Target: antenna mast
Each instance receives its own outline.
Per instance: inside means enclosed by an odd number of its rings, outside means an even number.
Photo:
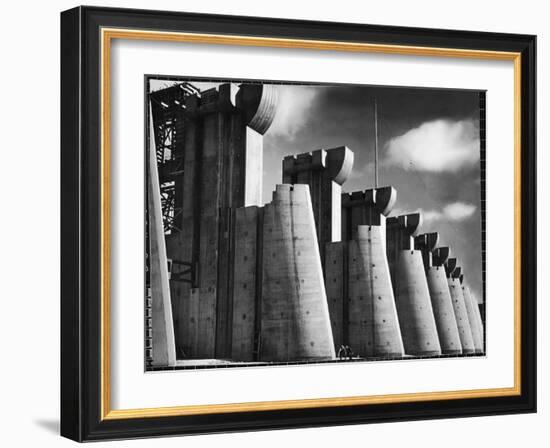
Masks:
[[[374,166],[375,184],[375,188],[378,188],[378,131],[377,108],[377,100],[375,95],[374,100],[374,131],[375,129],[374,136]]]

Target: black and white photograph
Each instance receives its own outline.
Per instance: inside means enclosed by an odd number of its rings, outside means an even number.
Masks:
[[[543,448],[550,431],[550,387],[543,387],[550,365],[550,264],[544,255],[550,252],[550,152],[550,88],[550,23],[545,2],[468,1],[447,5],[437,0],[369,2],[257,1],[93,0],[84,5],[68,0],[32,1],[3,4],[2,137],[2,336],[2,447],[64,448],[93,441],[93,448],[142,447],[167,448],[331,448],[363,446],[378,448]]]
[[[144,92],[146,203],[143,208],[146,242],[144,299],[144,361],[146,370],[217,368],[344,362],[362,362],[486,356],[485,270],[485,90],[475,90],[201,78],[147,74]]]

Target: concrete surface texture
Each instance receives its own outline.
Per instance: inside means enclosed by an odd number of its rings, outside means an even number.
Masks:
[[[262,134],[266,132],[273,119],[277,102],[277,92],[267,86],[243,84],[238,91],[235,84],[224,84],[216,88],[185,98],[185,139],[183,147],[184,173],[181,188],[181,231],[168,237],[168,257],[192,264],[197,280],[193,283],[172,282],[171,290],[175,305],[176,343],[179,355],[185,357],[214,358],[231,357],[233,312],[232,305],[232,263],[234,246],[233,242],[234,208],[260,205],[262,184],[261,180],[263,149]],[[196,297],[200,297],[198,305],[190,302]]]
[[[325,279],[325,284],[334,343],[337,351],[343,346],[348,344],[349,339],[348,334],[348,311],[349,307],[348,292],[348,269],[347,265],[348,251],[348,244],[345,242],[328,243],[325,247],[325,263],[324,267]]]
[[[336,242],[341,240],[341,200],[342,186],[351,173],[354,157],[354,152],[343,146],[326,150],[322,149],[293,156],[288,156],[283,159],[283,183],[294,184],[307,184],[309,188],[322,262],[324,262],[325,245],[329,242]]]
[[[148,231],[150,246],[150,277],[152,308],[152,338],[155,342],[152,352],[152,363],[156,366],[173,366],[176,362],[175,342],[168,274],[166,267],[167,263],[166,246],[163,229],[162,214],[154,138],[152,136],[148,154],[148,164],[149,178],[147,199],[148,203]],[[149,124],[152,128],[152,118]]]
[[[475,353],[479,354],[484,353],[484,349],[483,326],[480,319],[479,314],[479,307],[474,303],[469,287],[463,284],[461,285],[465,303],[472,334],[475,349]],[[461,281],[462,284],[462,278]]]
[[[341,291],[330,298],[332,305],[336,297],[343,297],[343,307],[331,307],[331,312],[337,313],[337,318],[330,316],[332,320],[342,322],[343,328],[338,330],[338,334],[343,334],[343,344],[350,346],[354,353],[362,357],[400,357],[404,355],[402,339],[398,321],[386,252],[386,218],[395,203],[396,193],[392,187],[384,187],[376,189],[342,194],[342,237],[347,247],[341,260],[326,263],[327,291],[331,291],[338,282],[343,283]],[[340,270],[344,273],[343,280],[336,280]],[[327,249],[334,251],[334,245],[328,245]],[[343,319],[338,318],[343,312]]]
[[[453,275],[453,274],[457,267],[456,262],[456,258],[449,258],[445,264],[446,275],[456,319],[457,324],[462,347],[463,354],[470,354],[475,353],[475,348],[474,341],[462,289],[459,278]]]
[[[184,98],[185,108],[180,110],[175,131],[179,142],[183,169],[175,177],[178,213],[175,219],[180,226],[166,235],[167,257],[173,265],[187,266],[188,277],[173,275],[170,285],[177,359],[207,359],[243,363],[330,360],[345,346],[348,355],[363,358],[454,355],[483,352],[483,333],[479,308],[474,306],[468,290],[460,284],[460,270],[445,248],[437,248],[438,233],[417,235],[422,223],[422,214],[416,213],[387,218],[397,201],[397,192],[392,186],[342,193],[342,189],[353,168],[354,154],[346,145],[284,157],[282,165],[282,184],[276,186],[271,203],[262,206],[263,137],[276,115],[278,96],[275,86],[227,83],[202,92],[195,91]]]
[[[405,352],[403,345],[396,307],[385,250],[385,223],[380,226],[372,226],[364,225],[358,226],[357,239],[349,242],[349,344],[359,356],[368,357],[402,357]]]
[[[438,335],[427,281],[421,252],[414,248],[413,238],[416,234],[421,223],[421,216],[417,214],[411,214],[388,219],[387,240],[389,262],[400,325],[406,354],[421,356],[436,356],[441,354],[441,348]]]
[[[357,236],[357,230],[359,225],[367,224],[370,225],[382,225],[382,220],[392,211],[397,199],[397,192],[393,187],[388,186],[362,191],[358,191],[342,194],[342,208],[341,212],[342,228],[342,239],[345,241],[353,239]]]
[[[444,354],[453,355],[462,354],[462,347],[458,327],[456,320],[443,263],[445,262],[448,256],[448,251],[439,250],[436,257],[433,253],[440,237],[437,233],[419,235],[415,239],[415,247],[421,248],[424,264],[432,306],[442,352]]]
[[[263,237],[263,272],[261,326],[260,359],[266,361],[274,360],[278,361],[306,359],[329,359],[335,357],[335,352],[330,320],[311,202],[308,185],[283,185],[277,186],[272,203],[265,206]]]
[[[263,232],[262,225],[263,208],[252,206],[237,209],[235,213],[235,240],[234,259],[232,265],[234,270],[233,287],[233,307],[232,326],[231,359],[250,361],[254,361],[256,328],[259,323],[257,318],[259,303],[258,297],[261,293],[261,245],[260,239]]]

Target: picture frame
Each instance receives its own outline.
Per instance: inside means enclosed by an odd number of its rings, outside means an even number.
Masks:
[[[321,426],[536,412],[536,267],[536,36],[525,35],[322,22],[90,7],[78,7],[61,13],[61,436],[82,441]],[[233,45],[243,49],[281,48],[293,50],[452,58],[470,60],[508,61],[513,63],[514,81],[510,93],[514,98],[514,163],[513,196],[514,220],[513,239],[514,287],[513,386],[465,390],[333,397],[320,396],[307,399],[241,402],[124,409],[113,409],[111,405],[111,301],[110,249],[115,237],[111,235],[111,115],[111,44],[118,39],[152,42],[183,42],[201,45]]]

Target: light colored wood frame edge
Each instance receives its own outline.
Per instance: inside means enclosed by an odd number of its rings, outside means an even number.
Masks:
[[[131,29],[102,28],[101,33],[101,205],[102,214],[101,219],[101,294],[101,420],[193,415],[270,410],[302,409],[324,407],[390,403],[399,403],[441,400],[512,396],[521,394],[521,322],[520,318],[521,304],[521,53],[448,48],[424,47],[296,39],[285,39],[242,36],[148,31]],[[110,46],[112,39],[122,39],[198,43],[321,50],[394,54],[405,55],[504,60],[514,61],[514,252],[515,256],[514,267],[515,277],[514,300],[514,387],[503,388],[380,395],[255,402],[114,410],[110,408],[110,228]]]

